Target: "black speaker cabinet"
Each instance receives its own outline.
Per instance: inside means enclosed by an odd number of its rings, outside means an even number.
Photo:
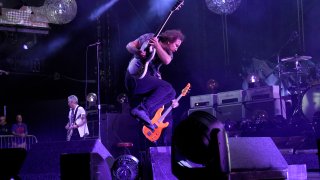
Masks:
[[[61,180],[68,180],[72,179],[85,180],[111,180],[111,174],[108,165],[104,159],[97,153],[77,153],[75,154],[61,154],[60,159],[60,166]]]
[[[245,117],[249,119],[251,119],[257,116],[262,113],[266,114],[268,119],[268,120],[272,120],[274,117],[282,115],[281,114],[281,107],[280,100],[278,99],[266,99],[264,100],[260,100],[247,102],[242,105],[244,105],[245,113]],[[285,103],[282,99],[282,112],[283,118],[287,119],[286,118],[286,108]]]
[[[106,119],[101,121],[101,140],[103,144],[104,144],[114,157],[117,157],[123,153],[123,149],[117,147],[117,143],[124,142],[132,142],[134,147],[130,148],[131,154],[137,157],[139,156],[139,150],[140,144],[143,144],[143,142],[139,140],[139,134],[142,134],[142,128],[138,121],[130,115],[130,108],[128,104],[123,104],[122,113],[106,113]]]
[[[242,103],[233,103],[235,104],[231,104],[221,105],[216,108],[216,117],[218,120],[223,122],[228,121],[241,121],[244,117],[244,109]]]
[[[60,179],[60,154],[71,154],[92,153],[96,153],[100,155],[102,159],[106,161],[111,169],[113,161],[112,156],[102,143],[98,140],[78,140],[80,141],[58,142],[54,142],[38,143],[33,145],[29,151],[25,161],[19,174],[23,179],[52,179],[50,180]]]
[[[16,179],[24,161],[27,153],[25,149],[19,148],[11,148],[7,149],[0,149],[0,179],[12,179],[10,178]]]

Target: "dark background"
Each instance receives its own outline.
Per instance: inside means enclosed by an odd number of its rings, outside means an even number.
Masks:
[[[99,39],[102,43],[101,60],[101,98],[102,104],[117,104],[116,97],[121,93],[125,93],[124,82],[124,75],[131,56],[125,49],[125,45],[143,33],[154,32],[162,21],[170,8],[170,5],[165,6],[170,0],[120,0],[100,17],[100,38],[97,29],[98,25],[96,20],[92,21],[88,20],[89,15],[103,5],[111,1],[91,0],[77,0],[78,12],[76,17],[71,23],[63,25],[56,25],[50,24],[51,29],[48,35],[37,35],[37,44],[27,51],[22,49],[22,44],[35,37],[31,34],[17,33],[0,31],[0,69],[11,73],[7,75],[0,75],[0,106],[6,105],[8,113],[8,119],[10,123],[14,123],[14,116],[18,113],[22,114],[25,122],[29,125],[29,133],[37,136],[40,141],[51,140],[63,140],[65,135],[64,125],[67,121],[67,115],[68,109],[66,99],[68,95],[73,94],[77,95],[83,105],[85,95],[86,47]],[[207,89],[207,81],[214,78],[219,84],[218,92],[239,89],[242,83],[241,68],[244,59],[253,57],[267,61],[274,67],[277,63],[277,55],[281,48],[280,57],[292,56],[296,54],[312,56],[314,62],[319,62],[320,55],[319,34],[320,0],[242,0],[240,6],[234,13],[227,16],[227,26],[230,64],[225,62],[222,16],[214,13],[208,9],[204,0],[185,0],[185,4],[182,9],[174,13],[165,29],[180,29],[185,34],[186,38],[179,50],[174,56],[174,61],[168,66],[162,68],[163,78],[169,81],[178,92],[189,82],[193,85],[190,95],[206,94],[211,92]],[[88,84],[88,92],[96,92],[96,48],[91,46],[88,50],[88,79],[94,82]],[[23,5],[38,6],[44,3],[40,0],[0,0],[5,8],[18,8]],[[181,100],[181,106],[175,110],[174,115],[176,122],[180,121],[188,109],[190,99],[186,97]],[[294,32],[298,33],[299,37],[287,43]],[[154,6],[156,10],[149,10]]]

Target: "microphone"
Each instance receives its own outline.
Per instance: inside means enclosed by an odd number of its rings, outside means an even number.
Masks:
[[[101,42],[97,42],[93,44],[89,44],[88,47],[99,45],[101,44]]]

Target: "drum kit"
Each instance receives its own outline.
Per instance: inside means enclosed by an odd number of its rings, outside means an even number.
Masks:
[[[286,101],[286,104],[289,104],[289,109],[287,106],[287,119],[289,123],[303,122],[320,124],[320,63],[311,62],[312,56],[302,56],[294,55],[296,56],[279,59],[277,64],[272,64],[267,61],[254,58],[250,59],[250,63],[245,64],[243,72],[247,76],[243,76],[244,81],[241,88],[245,89],[268,85],[268,86],[279,85],[281,90],[281,98]]]
[[[297,56],[282,58],[276,67],[277,73],[283,89],[288,93],[282,98],[291,100],[292,104],[292,109],[291,120],[303,122],[313,123],[320,124],[320,70],[319,65],[311,61],[312,57],[310,56]]]

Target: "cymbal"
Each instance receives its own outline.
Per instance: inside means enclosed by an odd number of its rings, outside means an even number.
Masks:
[[[291,62],[302,61],[306,61],[311,59],[313,57],[309,56],[296,56],[292,57],[289,57],[281,59],[282,62]]]
[[[304,76],[305,74],[305,76],[309,74],[306,72],[282,72],[281,75],[288,76]]]

